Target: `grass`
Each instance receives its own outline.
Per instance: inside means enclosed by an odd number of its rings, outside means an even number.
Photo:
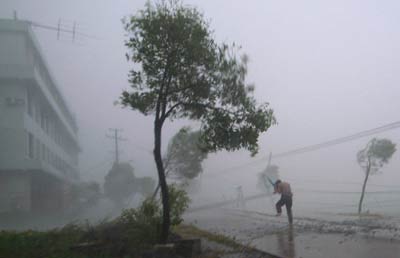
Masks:
[[[232,248],[237,251],[243,249],[243,245],[235,241],[235,239],[227,236],[202,230],[192,225],[186,225],[182,224],[180,225],[175,227],[173,231],[184,238],[191,238],[195,237],[200,238],[204,238],[210,241],[218,243]]]
[[[44,232],[36,231],[26,231],[22,232],[8,231],[0,231],[0,258],[40,258],[44,257],[49,258],[89,258],[89,256],[77,253],[71,250],[70,247],[78,243],[85,232],[80,228],[72,225],[71,225],[61,228],[63,229],[52,230]]]

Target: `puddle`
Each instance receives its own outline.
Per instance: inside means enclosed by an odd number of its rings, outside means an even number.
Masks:
[[[400,242],[396,240],[385,240],[373,238],[369,238],[350,236],[345,236],[341,234],[330,234],[308,233],[297,233],[293,230],[288,229],[275,234],[269,235],[252,241],[251,244],[258,249],[280,256],[288,258],[301,257],[314,258],[318,258],[322,257],[327,258],[374,258],[378,257],[393,258],[399,257],[400,253]]]

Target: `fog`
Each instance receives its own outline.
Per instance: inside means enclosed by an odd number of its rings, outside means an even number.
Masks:
[[[250,58],[248,81],[256,84],[256,100],[269,102],[275,113],[278,123],[259,139],[260,153],[253,159],[248,152],[221,153],[210,155],[204,165],[204,172],[201,176],[201,192],[193,199],[199,203],[205,203],[226,198],[235,198],[237,186],[241,185],[245,196],[260,192],[256,187],[257,173],[266,168],[269,152],[275,154],[349,135],[398,121],[400,86],[400,35],[399,18],[400,5],[398,1],[305,1],[230,1],[192,0],[185,3],[198,7],[209,21],[218,42],[234,42],[241,45]],[[121,143],[121,160],[129,161],[134,166],[136,175],[156,177],[156,171],[151,151],[153,147],[153,119],[114,104],[124,89],[129,89],[127,73],[132,66],[125,58],[124,33],[121,19],[127,15],[134,14],[145,5],[145,0],[96,1],[2,0],[0,4],[0,18],[11,18],[15,9],[18,19],[56,26],[60,19],[62,25],[71,28],[75,20],[77,30],[92,37],[77,36],[74,41],[69,33],[62,33],[58,39],[55,31],[38,28],[33,28],[48,64],[78,122],[80,143],[82,150],[79,160],[81,180],[94,180],[102,183],[114,159],[114,142],[106,137],[110,128],[122,128],[121,136],[128,140]],[[388,138],[396,143],[400,143],[400,133],[399,128],[324,149],[272,160],[280,169],[281,178],[291,183],[293,190],[312,189],[360,192],[364,173],[356,162],[356,153],[373,137]],[[382,173],[371,177],[367,189],[382,190],[400,189],[400,157],[396,152],[388,165],[384,167]],[[170,139],[183,125],[197,126],[189,121],[175,121],[166,124],[163,133],[163,149]],[[235,167],[257,160],[253,165]]]

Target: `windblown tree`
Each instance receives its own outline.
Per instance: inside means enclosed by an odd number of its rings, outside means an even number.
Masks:
[[[246,84],[247,64],[248,59],[244,54],[240,57],[234,48],[230,48],[226,44],[218,45],[215,41],[208,24],[200,13],[194,8],[184,6],[177,1],[163,1],[153,4],[148,2],[143,10],[125,20],[125,27],[128,38],[125,43],[129,51],[126,56],[135,64],[129,74],[129,79],[131,90],[122,92],[121,105],[129,107],[140,112],[146,116],[154,116],[154,157],[158,173],[163,210],[163,218],[160,242],[165,243],[169,234],[170,220],[170,210],[168,194],[168,189],[161,150],[162,130],[165,121],[182,118],[199,121],[201,125],[200,132],[200,140],[203,152],[213,152],[224,149],[232,152],[241,148],[248,149],[254,156],[258,150],[258,138],[261,133],[266,131],[275,121],[272,110],[268,108],[267,102],[258,106],[252,94],[254,86]]]
[[[172,176],[177,179],[182,180],[188,180],[196,178],[203,170],[202,163],[207,157],[207,154],[200,145],[200,131],[192,131],[189,127],[184,127],[176,134],[174,136],[169,143],[167,150],[166,156],[164,160],[164,166],[166,175]]]
[[[173,136],[168,145],[167,152],[163,161],[164,168],[166,177],[172,178],[179,181],[184,185],[187,186],[191,183],[190,181],[197,177],[203,170],[202,165],[203,160],[207,158],[207,152],[203,150],[200,145],[200,131],[193,131],[188,127],[183,127]],[[158,185],[153,195],[153,199],[157,195],[160,185]]]
[[[364,181],[363,183],[361,195],[358,207],[358,213],[360,214],[362,210],[362,205],[365,193],[367,183],[369,176],[378,173],[384,164],[388,163],[390,159],[396,150],[396,145],[387,139],[381,139],[373,138],[366,146],[364,149],[360,150],[357,154],[357,160],[359,164],[365,173]]]

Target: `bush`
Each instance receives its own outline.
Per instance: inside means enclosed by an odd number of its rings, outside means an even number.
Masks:
[[[100,248],[94,253],[122,256],[128,254],[132,255],[137,254],[144,250],[148,249],[158,242],[161,231],[162,217],[162,213],[160,201],[152,198],[147,198],[138,208],[132,209],[127,209],[122,211],[121,215],[112,221],[103,223],[87,230],[88,234],[86,236],[85,241],[99,243]],[[175,185],[170,185],[169,189],[171,210],[171,225],[175,226],[180,224],[183,221],[182,216],[189,204],[190,200],[186,192]]]
[[[17,232],[4,231],[0,232],[0,257],[9,257],[34,258],[38,257],[55,258],[106,258],[123,257],[127,255],[134,257],[142,251],[147,249],[157,243],[160,235],[162,216],[160,201],[148,198],[138,208],[124,210],[119,217],[110,221],[104,221],[96,225],[84,224],[70,224],[60,229],[56,229],[44,232],[33,231]],[[189,203],[189,199],[185,191],[176,187],[175,185],[170,185],[171,221],[171,225],[179,225],[182,221],[182,216]]]
[[[185,211],[188,207],[190,202],[190,199],[185,191],[174,184],[173,184],[169,186],[169,197],[171,212],[171,225],[174,226],[178,225],[183,221],[182,216]]]

